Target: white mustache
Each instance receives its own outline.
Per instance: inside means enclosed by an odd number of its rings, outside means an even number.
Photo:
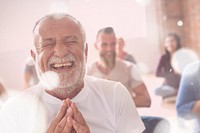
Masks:
[[[75,57],[71,54],[66,55],[65,57],[61,58],[56,56],[52,56],[48,61],[48,65],[50,65],[54,63],[62,63],[70,61],[74,61],[75,62],[76,61]]]

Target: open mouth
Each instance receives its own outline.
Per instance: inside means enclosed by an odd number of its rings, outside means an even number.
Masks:
[[[55,69],[56,70],[67,69],[71,69],[69,68],[73,67],[74,63],[73,61],[67,61],[69,62],[59,63],[55,63],[51,64],[51,68]]]

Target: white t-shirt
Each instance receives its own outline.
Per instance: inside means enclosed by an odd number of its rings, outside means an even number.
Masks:
[[[128,91],[124,87],[121,83],[117,83],[112,81],[109,81],[88,76],[85,76],[85,82],[84,87],[79,94],[74,97],[71,101],[75,102],[79,110],[82,114],[86,121],[90,129],[91,133],[140,133],[144,130],[144,126],[139,116],[133,101]],[[6,133],[45,133],[45,131],[51,121],[55,116],[60,108],[62,101],[48,94],[44,91],[44,87],[40,84],[39,84],[29,89],[22,94],[14,98],[9,99],[1,111],[0,126],[0,130]]]

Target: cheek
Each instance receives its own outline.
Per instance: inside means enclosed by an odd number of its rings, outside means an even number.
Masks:
[[[102,53],[106,51],[106,48],[105,47],[101,47],[98,49],[100,53]]]
[[[175,43],[173,43],[172,48],[175,50],[177,48],[177,44]]]
[[[165,47],[167,50],[171,50],[172,47],[169,43],[165,45]]]
[[[81,61],[81,62],[85,60],[86,57],[85,52],[81,51],[78,53],[79,60]]]
[[[38,62],[37,62],[39,67],[42,72],[44,72],[48,70],[47,64],[48,62],[49,56],[43,52],[41,52],[38,56],[38,60],[37,58]]]
[[[103,55],[107,52],[104,50],[99,50],[99,54],[102,55]]]
[[[164,48],[165,46],[167,48],[169,45],[170,44],[165,42],[164,44]]]
[[[85,55],[85,48],[81,47],[77,48],[75,48],[70,50],[70,52],[77,56],[79,58],[83,59]]]

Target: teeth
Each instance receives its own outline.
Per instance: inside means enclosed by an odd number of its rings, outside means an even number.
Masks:
[[[72,62],[68,62],[66,63],[61,63],[63,64],[59,63],[55,64],[52,66],[56,68],[63,67],[68,67],[72,66]]]
[[[54,64],[53,66],[57,68],[58,67],[62,67],[62,64]]]
[[[72,62],[70,62],[62,64],[62,66],[72,66]]]

